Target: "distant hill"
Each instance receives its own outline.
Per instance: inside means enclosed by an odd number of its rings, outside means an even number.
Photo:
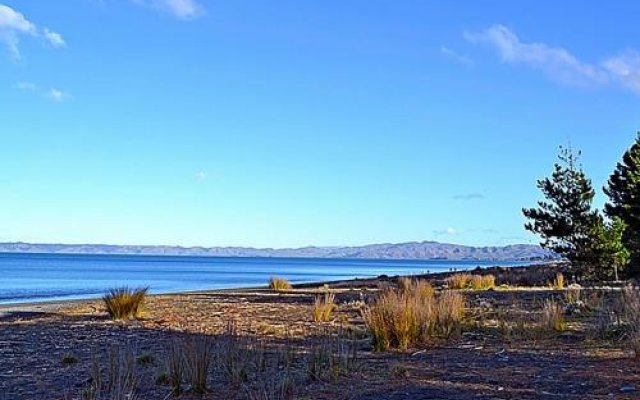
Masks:
[[[175,255],[237,257],[289,257],[312,258],[345,258],[368,259],[424,259],[492,261],[557,259],[556,255],[536,245],[522,244],[494,247],[476,247],[427,241],[392,244],[374,244],[350,247],[312,247],[275,249],[269,248],[227,247],[137,246],[89,244],[40,244],[18,243],[0,243],[0,253],[50,253],[73,254],[118,254],[141,255]]]

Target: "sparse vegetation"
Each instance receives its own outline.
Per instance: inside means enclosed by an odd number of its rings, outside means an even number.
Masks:
[[[100,400],[184,397],[195,398],[200,395],[219,397],[232,392],[247,400],[311,398],[334,395],[348,387],[354,390],[355,398],[362,398],[362,387],[354,377],[380,384],[382,379],[403,379],[408,385],[429,378],[418,364],[420,359],[439,361],[447,370],[484,357],[488,369],[501,361],[526,362],[537,359],[536,369],[562,356],[563,368],[577,368],[572,362],[582,349],[591,355],[611,351],[638,356],[640,352],[640,291],[630,287],[620,290],[571,284],[558,291],[548,290],[560,268],[554,267],[536,289],[508,287],[494,292],[449,290],[442,283],[442,276],[432,275],[427,278],[381,279],[364,289],[340,286],[301,288],[285,297],[262,292],[243,291],[241,296],[221,294],[184,295],[189,301],[185,314],[158,313],[156,307],[174,310],[175,299],[154,298],[145,321],[133,324],[115,324],[97,319],[95,323],[109,324],[115,335],[122,331],[128,338],[139,336],[153,340],[167,334],[161,346],[152,341],[142,342],[145,351],[132,351],[129,346],[95,352],[95,363],[85,363],[93,371],[82,380],[87,382],[85,393],[58,397],[67,400]],[[478,278],[489,274],[473,273],[465,290],[480,286]],[[313,311],[316,321],[329,320],[330,324],[310,324],[311,302],[316,295]],[[514,359],[514,351],[531,351],[533,342],[535,351],[522,360]],[[410,354],[387,353],[371,354],[372,350],[390,350],[411,350]],[[339,302],[340,308],[331,307],[330,318],[322,317],[325,305],[334,305]],[[82,373],[79,367],[59,368],[68,373]],[[157,323],[162,331],[139,329]],[[554,350],[567,344],[569,355]],[[495,271],[501,281],[509,269]],[[486,383],[494,377],[479,378]],[[557,335],[570,329],[570,334]],[[625,361],[618,356],[616,363]],[[65,343],[63,349],[73,348]]]
[[[134,318],[139,318],[143,309],[148,290],[148,287],[134,289],[126,287],[111,289],[107,294],[103,296],[103,302],[110,317],[116,320]]]
[[[278,291],[285,291],[293,289],[291,283],[287,280],[283,278],[275,277],[271,277],[269,281],[269,287],[271,290]]]

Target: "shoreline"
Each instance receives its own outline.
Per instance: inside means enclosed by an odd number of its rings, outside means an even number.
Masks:
[[[535,274],[536,270],[556,270],[563,267],[564,263],[555,261],[553,262],[544,262],[521,266],[504,266],[496,265],[489,267],[478,267],[471,269],[436,272],[408,275],[380,275],[373,277],[348,279],[328,281],[318,281],[293,284],[293,291],[317,288],[327,285],[334,289],[345,289],[349,288],[356,289],[375,287],[382,283],[396,281],[402,277],[407,277],[419,279],[428,279],[441,284],[446,277],[457,273],[488,274],[507,274],[525,271]],[[18,313],[53,312],[65,307],[80,306],[84,304],[101,300],[101,296],[76,299],[61,299],[0,304],[0,318]],[[266,284],[262,286],[243,286],[235,288],[226,288],[182,291],[148,294],[150,298],[165,296],[172,296],[206,294],[232,294],[236,292],[244,292],[251,291],[272,293]]]

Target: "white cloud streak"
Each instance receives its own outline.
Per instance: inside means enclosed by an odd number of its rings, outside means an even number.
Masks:
[[[456,235],[459,233],[455,228],[449,227],[445,229],[435,230],[433,231],[434,235],[439,236],[451,236]]]
[[[22,58],[19,48],[19,44],[21,36],[39,37],[43,38],[55,47],[59,47],[64,46],[64,40],[60,34],[46,28],[40,31],[35,24],[28,20],[23,14],[4,4],[0,4],[0,43],[4,44],[13,60],[18,61]]]
[[[50,90],[45,93],[45,97],[54,102],[60,103],[69,99],[72,97],[70,93],[58,89],[52,88]]]
[[[16,88],[23,91],[35,91],[38,89],[37,85],[31,82],[21,81],[22,82],[18,82],[15,84],[15,88]]]
[[[597,87],[614,83],[640,94],[640,54],[634,50],[628,50],[616,56],[605,57],[602,62],[592,63],[583,61],[564,48],[537,42],[524,42],[511,30],[503,25],[494,25],[482,31],[473,33],[466,32],[464,36],[467,41],[476,44],[488,45],[495,49],[502,62],[510,64],[526,65],[542,72],[552,80],[564,84],[585,87]]]
[[[66,44],[62,36],[58,33],[52,31],[48,28],[44,28],[43,34],[47,41],[54,47],[64,47]]]
[[[66,91],[55,88],[51,88],[47,90],[32,82],[24,81],[18,81],[14,86],[14,88],[24,92],[28,92],[35,93],[53,102],[59,103],[70,99],[73,97],[72,94]]]
[[[204,15],[205,11],[204,7],[196,0],[132,0],[135,4],[151,7],[168,13],[181,20],[190,20],[195,19]]]
[[[474,63],[472,59],[466,55],[460,54],[446,46],[442,45],[440,49],[441,54],[454,61],[460,64],[467,66],[472,66]]]
[[[196,180],[199,182],[205,181],[207,178],[207,173],[204,171],[198,171],[195,175]]]

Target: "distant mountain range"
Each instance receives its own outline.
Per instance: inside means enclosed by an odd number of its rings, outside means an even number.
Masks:
[[[313,247],[273,249],[269,248],[229,247],[209,247],[151,246],[84,244],[42,244],[16,243],[0,243],[0,253],[50,253],[75,254],[166,255],[210,256],[227,257],[288,257],[313,258],[394,259],[460,260],[489,261],[530,260],[545,260],[558,259],[557,255],[536,245],[522,244],[494,247],[476,247],[427,241],[392,244],[376,244],[348,247]]]

